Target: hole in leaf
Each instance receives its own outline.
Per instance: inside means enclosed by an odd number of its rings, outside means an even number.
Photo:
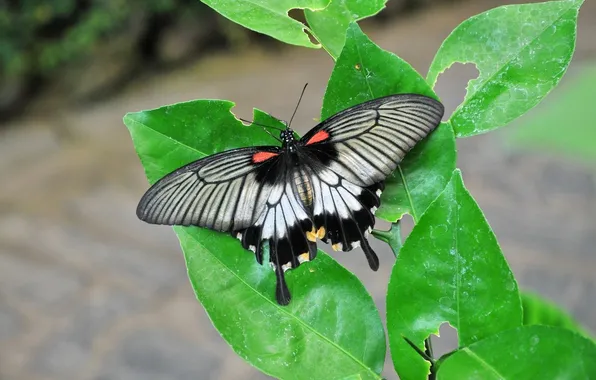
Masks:
[[[400,222],[401,226],[402,239],[404,242],[407,237],[408,237],[412,230],[415,224],[413,219],[410,214],[407,214],[402,217]]]
[[[453,327],[447,322],[445,322],[440,325],[439,332],[439,336],[431,335],[432,346],[434,358],[437,359],[443,355],[457,349],[458,347],[458,339],[457,330]]]
[[[288,12],[288,16],[294,20],[298,21],[304,25],[304,31],[308,36],[310,40],[310,42],[314,44],[319,45],[319,42],[310,31],[308,25],[308,23],[305,17],[305,14],[304,9],[294,8],[296,9],[290,9]]]
[[[314,36],[307,27],[306,29],[305,27],[304,31],[308,36],[311,43],[316,45],[320,45],[320,43]]]
[[[385,231],[389,230],[391,226],[391,223],[386,221],[382,219],[376,218],[375,220],[375,224],[374,228],[377,229]]]
[[[288,12],[288,16],[293,19],[301,23],[306,25],[307,24],[305,16],[304,10],[299,8],[294,8],[296,9],[290,9]]]
[[[455,109],[462,103],[466,95],[468,83],[469,81],[478,77],[479,72],[473,63],[468,63],[464,64],[460,63],[455,63],[443,73],[439,76],[435,87],[435,91],[439,96],[445,106],[445,115],[450,116]]]

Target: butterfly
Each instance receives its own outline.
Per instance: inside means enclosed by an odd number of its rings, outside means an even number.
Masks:
[[[318,124],[301,138],[297,140],[289,122],[280,133],[281,146],[257,146],[229,150],[211,155],[190,163],[161,178],[143,196],[138,205],[137,216],[143,221],[154,224],[204,227],[218,231],[228,232],[240,240],[242,247],[253,252],[259,265],[263,263],[263,243],[268,240],[270,264],[276,276],[276,300],[281,305],[289,304],[291,296],[283,273],[315,258],[317,253],[317,239],[331,243],[334,250],[347,251],[361,247],[372,270],[378,270],[379,259],[368,243],[367,237],[375,223],[375,212],[379,206],[385,180],[394,170],[407,153],[438,126],[444,113],[444,106],[435,99],[417,94],[396,94],[368,101],[339,112]]]

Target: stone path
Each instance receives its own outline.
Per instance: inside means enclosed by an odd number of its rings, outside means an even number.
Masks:
[[[112,100],[86,107],[71,108],[39,105],[33,113],[14,123],[0,135],[0,255],[0,380],[58,379],[129,380],[144,379],[260,379],[265,377],[238,358],[214,330],[190,289],[178,243],[169,228],[144,225],[136,220],[134,209],[147,184],[122,119],[123,113],[196,98],[221,98],[236,101],[238,115],[250,119],[253,105],[283,118],[291,114],[298,91],[306,81],[311,85],[295,122],[305,131],[317,116],[332,62],[321,52],[295,48],[276,53],[250,52],[212,56],[185,70],[145,79]],[[488,217],[522,286],[538,291],[562,304],[591,329],[596,332],[596,259],[593,248],[596,243],[596,191],[593,171],[555,156],[508,152],[501,146],[498,132],[459,142],[459,161],[467,184]],[[371,31],[372,38],[384,48],[398,53],[423,73],[443,38],[462,20],[501,2],[482,1],[437,8]],[[367,269],[360,254],[348,254],[338,259],[361,278],[384,312],[384,293],[392,259],[391,252],[377,244],[384,265],[376,275]],[[596,58],[596,5],[589,1],[583,10],[576,66],[581,65],[581,59]],[[461,101],[469,70],[452,70],[441,78],[439,91],[449,107]]]

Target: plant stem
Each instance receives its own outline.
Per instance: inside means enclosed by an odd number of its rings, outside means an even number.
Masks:
[[[391,248],[396,258],[400,249],[401,249],[402,245],[400,219],[394,223],[393,222],[389,231],[385,231],[374,229],[372,230],[371,234],[377,238],[387,243]],[[427,357],[431,359],[431,372],[428,377],[428,380],[435,380],[436,376],[434,372],[434,358],[433,354],[431,338],[429,337],[424,341],[425,345],[425,353]],[[417,224],[417,219],[413,216],[414,223]]]
[[[397,258],[398,253],[401,248],[402,244],[401,233],[401,227],[399,219],[396,223],[392,223],[391,227],[389,231],[385,231],[374,229],[371,231],[372,235],[381,240],[387,243],[391,248],[393,252],[395,257]]]
[[[425,341],[425,352],[428,357],[431,358],[431,366],[430,373],[428,376],[428,380],[434,380],[436,379],[436,375],[434,367],[435,363],[434,362],[434,358],[432,346],[431,337],[429,336]]]

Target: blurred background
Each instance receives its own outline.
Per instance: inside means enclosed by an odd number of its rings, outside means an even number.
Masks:
[[[314,125],[333,63],[325,51],[286,46],[265,36],[252,33],[220,17],[197,0],[60,0],[46,1],[0,1],[0,380],[53,379],[259,379],[268,378],[238,358],[218,335],[190,288],[178,242],[170,228],[145,225],[136,219],[135,206],[148,185],[122,118],[125,113],[198,98],[228,99],[236,102],[236,115],[250,120],[254,106],[285,120],[291,115],[304,82],[310,84],[293,125],[302,133]],[[522,288],[536,292],[561,305],[590,330],[596,333],[596,148],[596,108],[592,103],[596,96],[596,1],[588,0],[581,8],[576,55],[561,85],[540,105],[512,125],[496,132],[458,141],[459,161],[467,185],[486,215]],[[404,58],[424,75],[442,40],[464,19],[496,6],[516,1],[480,0],[391,0],[383,13],[360,24],[374,42]],[[333,255],[364,282],[384,315],[386,286],[394,257],[382,243],[375,243],[383,265],[377,274],[370,271],[360,251]],[[472,65],[456,65],[440,77],[437,90],[448,108],[447,116],[463,99],[467,82],[477,74]],[[442,351],[454,344],[453,332],[436,343]],[[388,362],[388,378],[395,378]]]

